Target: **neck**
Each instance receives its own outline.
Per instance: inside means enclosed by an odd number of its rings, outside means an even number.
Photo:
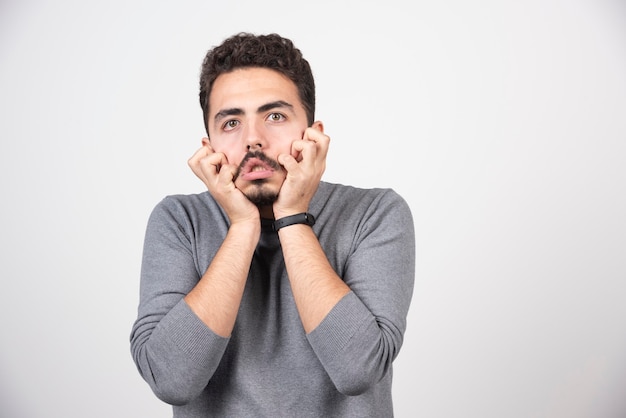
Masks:
[[[270,219],[274,219],[273,208],[272,206],[260,206],[258,207],[261,218]]]

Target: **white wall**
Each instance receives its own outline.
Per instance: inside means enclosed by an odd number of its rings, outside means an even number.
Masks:
[[[136,371],[129,354],[128,337],[135,316],[143,232],[149,211],[165,194],[201,192],[202,185],[185,165],[204,133],[196,98],[198,69],[206,50],[237,31],[277,32],[292,38],[312,63],[318,86],[318,115],[333,138],[326,179],[361,186],[391,186],[405,196],[413,209],[417,234],[417,277],[405,345],[396,363],[394,392],[397,417],[454,418],[582,417],[613,418],[626,416],[626,202],[626,7],[620,0],[436,1],[336,1],[276,2],[3,0],[0,4],[0,187],[2,202],[0,222],[0,412],[9,417],[168,417],[171,410],[154,397]]]

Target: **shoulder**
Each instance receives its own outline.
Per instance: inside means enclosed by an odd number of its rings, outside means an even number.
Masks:
[[[161,201],[157,203],[155,209],[164,209],[176,211],[182,210],[191,211],[197,210],[199,209],[205,211],[208,209],[219,209],[219,207],[215,201],[207,191],[202,193],[194,194],[177,194],[165,196]]]
[[[412,224],[412,217],[410,209],[404,198],[391,188],[362,188],[346,185],[321,182],[310,210],[323,222],[327,222],[338,227],[352,225],[351,228],[368,225],[372,227],[376,225],[380,226],[398,223],[402,225]]]
[[[220,207],[208,192],[194,194],[178,194],[165,196],[162,200],[157,203],[152,212],[151,217],[154,220],[158,219],[162,220],[167,219],[173,220],[179,223],[188,223],[195,224],[205,219],[223,219],[225,215]]]
[[[330,207],[337,209],[345,209],[350,208],[350,212],[362,212],[360,213],[382,210],[386,208],[400,206],[408,210],[408,206],[404,198],[391,188],[361,188],[352,186],[333,183],[321,182],[319,187],[313,204],[321,211]]]

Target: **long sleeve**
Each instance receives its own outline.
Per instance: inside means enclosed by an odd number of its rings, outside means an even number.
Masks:
[[[197,284],[203,268],[217,248],[198,248],[194,219],[200,216],[208,216],[209,210],[206,206],[210,201],[202,202],[200,195],[192,197],[198,201],[195,206],[182,206],[177,199],[166,198],[155,207],[149,219],[145,238],[141,272],[140,299],[137,319],[131,332],[131,353],[140,373],[158,397],[169,404],[182,405],[199,395],[206,386],[217,368],[229,341],[213,333],[190,309],[182,298]],[[215,229],[211,231],[202,231],[214,236],[217,244],[221,243],[227,227],[224,222],[214,222]],[[205,206],[206,213],[201,213],[193,208]],[[199,259],[197,253],[204,254],[205,260]],[[217,207],[213,207],[213,213],[221,213]]]
[[[391,399],[392,363],[401,347],[406,324],[406,317],[413,290],[415,249],[412,216],[404,200],[390,189],[362,189],[322,182],[310,206],[317,219],[313,229],[332,268],[351,289],[332,309],[314,330],[306,334],[299,317],[278,235],[267,222],[262,222],[262,232],[253,257],[234,329],[229,339],[214,334],[193,312],[183,299],[204,274],[228,233],[228,219],[209,194],[169,196],[156,206],[148,221],[142,264],[138,315],[131,332],[131,353],[140,373],[160,399],[173,405],[174,416],[199,418],[209,416],[343,416],[376,417],[393,416]]]
[[[357,395],[367,391],[387,374],[402,345],[408,311],[413,292],[415,268],[415,242],[413,222],[408,205],[394,191],[388,190],[371,199],[371,194],[363,196],[342,196],[351,203],[332,215],[336,220],[326,222],[326,226],[319,232],[321,241],[325,247],[330,260],[352,291],[341,300],[318,327],[308,335],[308,340],[338,390],[344,394]],[[348,221],[354,212],[360,212],[365,206],[364,215],[358,223]],[[329,236],[334,230],[335,234],[331,240]],[[347,231],[353,227],[353,234]]]

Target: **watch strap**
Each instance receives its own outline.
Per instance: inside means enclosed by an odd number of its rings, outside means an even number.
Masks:
[[[288,226],[296,224],[304,224],[312,227],[315,223],[315,217],[311,214],[306,212],[304,213],[300,213],[281,218],[273,222],[272,227],[275,232],[282,228]]]

